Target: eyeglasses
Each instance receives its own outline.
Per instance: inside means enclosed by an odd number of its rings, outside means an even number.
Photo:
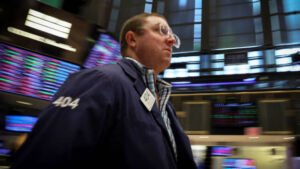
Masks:
[[[180,38],[175,34],[173,32],[167,25],[164,25],[160,23],[155,26],[159,25],[157,26],[159,27],[155,27],[155,30],[159,32],[162,36],[165,36],[174,38],[175,42],[173,45],[175,48],[179,48],[181,44]],[[135,30],[136,31],[143,29],[145,28],[137,28],[139,29]]]
[[[159,24],[159,31],[161,35],[166,36],[170,36],[175,39],[175,43],[173,45],[174,47],[179,48],[181,44],[180,38],[175,34],[173,32],[168,26],[161,24]]]

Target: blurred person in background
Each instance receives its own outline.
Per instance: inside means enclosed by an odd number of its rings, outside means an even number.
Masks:
[[[50,104],[40,115],[38,121],[22,146],[14,157],[11,169],[69,169],[98,168],[129,169],[196,169],[189,140],[181,126],[176,116],[175,110],[169,100],[171,92],[171,85],[158,78],[158,74],[163,71],[170,65],[172,48],[180,46],[180,40],[171,30],[165,18],[161,15],[142,13],[126,20],[120,34],[121,52],[124,58],[116,64],[82,70],[71,75],[61,87]]]

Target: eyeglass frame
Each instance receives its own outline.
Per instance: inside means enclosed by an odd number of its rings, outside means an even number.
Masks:
[[[175,43],[172,45],[176,48],[179,48],[181,44],[180,38],[174,33],[173,33],[172,29],[167,26],[160,23],[159,23],[155,25],[158,25],[158,31],[162,36],[166,36],[171,37],[175,39]],[[141,29],[143,28],[138,28]]]
[[[159,30],[160,34],[166,36],[170,36],[174,38],[175,39],[175,43],[172,45],[176,48],[179,48],[181,44],[180,38],[174,33],[173,33],[172,29],[167,26],[160,23],[159,24]]]

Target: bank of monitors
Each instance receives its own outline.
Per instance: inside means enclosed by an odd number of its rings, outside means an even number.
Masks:
[[[90,68],[107,64],[114,64],[120,59],[121,59],[120,49],[120,45],[117,40],[113,38],[113,36],[107,33],[100,33],[100,34],[96,42],[90,51],[83,66],[85,68]]]
[[[80,66],[67,62],[48,57],[40,54],[36,53],[17,47],[11,45],[0,43],[0,91],[8,92],[32,97],[45,100],[50,100],[69,75],[70,74],[79,70],[80,70]]]
[[[24,115],[6,115],[5,118],[5,129],[6,131],[17,132],[22,132],[24,133],[31,132],[31,131],[35,124],[38,118],[34,116]]]

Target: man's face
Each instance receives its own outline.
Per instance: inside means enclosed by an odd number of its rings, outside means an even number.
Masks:
[[[158,74],[164,70],[170,65],[172,50],[173,45],[175,44],[176,40],[172,35],[168,23],[162,18],[155,16],[151,16],[146,19],[146,24],[142,28],[142,34],[137,36],[136,37],[136,46],[135,51],[138,58],[138,61],[147,67],[154,69],[155,73]],[[170,31],[167,34],[166,31]]]

